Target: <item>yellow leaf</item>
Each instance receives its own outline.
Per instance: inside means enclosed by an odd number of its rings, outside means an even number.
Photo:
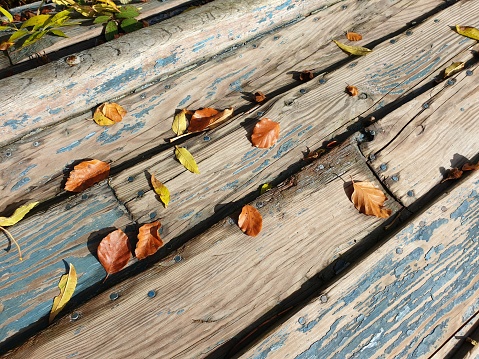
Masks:
[[[270,189],[274,187],[269,183],[266,183],[261,186],[260,193],[261,195],[265,193],[270,190]]]
[[[346,45],[338,41],[334,40],[332,41],[341,49],[345,52],[351,55],[361,56],[369,54],[369,53],[373,51],[369,49],[364,47],[356,46],[352,46]]]
[[[186,131],[187,127],[186,115],[189,111],[185,109],[183,109],[175,115],[174,120],[172,124],[172,128],[173,132],[179,136],[183,134]]]
[[[181,164],[187,169],[191,172],[193,173],[200,174],[199,169],[193,157],[189,151],[185,148],[175,146],[175,153],[176,157]]]
[[[97,0],[101,2],[102,2],[111,7],[117,11],[120,12],[120,10],[115,3],[111,0]]]
[[[152,174],[151,177],[151,183],[155,192],[160,198],[161,201],[164,205],[166,209],[170,200],[170,193],[167,187],[161,182]]]
[[[464,67],[465,63],[463,62],[454,62],[444,70],[444,78],[446,78],[457,72],[458,72],[465,68]]]
[[[77,283],[77,275],[74,266],[70,262],[69,267],[70,265],[68,274],[64,274],[61,278],[58,286],[60,290],[60,294],[54,298],[53,305],[50,313],[49,320],[50,324],[56,316],[65,306],[69,302],[75,290]]]
[[[472,27],[468,26],[464,26],[456,25],[456,29],[457,33],[463,36],[468,37],[475,40],[479,41],[479,29]]]
[[[0,217],[0,226],[4,227],[13,225],[20,221],[30,210],[36,206],[40,202],[34,202],[27,204],[20,207],[16,209],[12,216],[8,217]]]
[[[73,0],[52,0],[52,2],[59,5],[67,6],[71,5],[70,6],[75,4],[75,1]]]
[[[97,108],[94,114],[93,120],[100,126],[110,126],[116,123],[121,122],[127,111],[121,106],[116,103],[111,103],[105,102]]]
[[[24,22],[23,23],[21,27],[20,26],[21,29],[32,26],[40,26],[44,25],[47,20],[51,18],[51,15],[41,14],[43,15],[37,15],[30,18]]]

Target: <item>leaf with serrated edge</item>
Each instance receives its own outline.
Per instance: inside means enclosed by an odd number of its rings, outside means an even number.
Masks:
[[[49,318],[49,323],[51,323],[58,313],[62,310],[72,297],[76,287],[77,283],[77,275],[74,266],[70,262],[69,267],[69,272],[61,277],[60,281],[58,286],[60,290],[60,294],[54,298],[52,307]]]
[[[138,242],[136,246],[135,253],[136,257],[141,260],[157,252],[158,249],[163,246],[163,242],[160,237],[158,231],[161,226],[160,221],[156,221],[149,224],[146,224],[140,227],[138,235]]]
[[[187,110],[187,109],[183,109],[175,115],[174,118],[172,125],[172,129],[175,134],[179,136],[186,132],[187,126],[186,113],[187,115],[190,111]]]
[[[131,256],[128,238],[126,235],[121,229],[117,229],[116,231],[112,232],[104,238],[103,238],[98,247],[97,250],[98,259],[108,274],[105,279],[111,274],[117,273],[126,266]]]
[[[346,34],[347,39],[351,41],[358,41],[362,39],[362,35],[358,33],[348,31]]]
[[[332,40],[339,48],[348,54],[352,55],[361,56],[366,55],[372,52],[373,51],[369,49],[364,47],[356,46],[352,46],[346,45],[338,41],[334,40]]]
[[[241,230],[246,234],[253,237],[260,233],[262,229],[262,217],[259,211],[254,207],[250,205],[245,205],[242,209],[241,213],[238,220],[238,224]]]
[[[456,25],[456,32],[463,36],[468,37],[477,41],[479,41],[479,29],[472,27],[468,26],[464,26]]]
[[[389,217],[392,212],[391,210],[383,207],[384,203],[387,199],[384,193],[379,189],[375,187],[372,183],[368,182],[353,182],[353,186],[354,190],[351,199],[354,205],[360,213],[368,215],[375,216],[379,218],[385,218]]]
[[[159,197],[162,203],[164,204],[164,205],[166,209],[170,200],[170,193],[167,187],[152,174],[151,177],[151,183],[153,188],[155,192]]]
[[[199,169],[197,164],[190,152],[185,148],[181,147],[175,146],[175,153],[176,157],[181,164],[188,170],[193,173],[200,174]]]
[[[32,202],[21,206],[16,209],[12,216],[8,217],[0,217],[0,226],[4,227],[11,226],[17,223],[24,218],[24,217],[30,210],[36,206],[40,202]]]

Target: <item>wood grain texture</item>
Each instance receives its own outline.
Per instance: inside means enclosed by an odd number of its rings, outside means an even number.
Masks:
[[[239,2],[228,0],[218,0],[174,17],[156,25],[133,32],[118,39],[79,53],[82,63],[73,67],[68,66],[63,59],[44,65],[39,69],[35,69],[1,80],[0,87],[10,89],[4,96],[0,117],[3,121],[0,126],[1,146],[38,128],[54,124],[61,120],[89,110],[94,106],[116,97],[124,95],[144,85],[181,69],[195,61],[212,56],[238,43],[246,40],[262,32],[270,30],[309,12],[313,8],[317,7],[317,1],[308,0],[247,0]],[[256,30],[252,32],[251,23],[256,23]],[[29,99],[20,104],[18,100],[22,98]]]
[[[448,195],[435,203],[407,225],[397,234],[336,282],[323,291],[323,302],[319,298],[312,301],[244,354],[241,358],[344,358],[348,357],[365,358],[427,358],[446,340],[478,309],[479,280],[478,271],[479,265],[478,252],[479,196],[477,190],[479,183],[479,173],[474,173]]]
[[[3,195],[0,199],[0,209],[14,200],[29,198],[46,199],[60,193],[64,167],[78,158],[96,158],[109,161],[114,167],[164,143],[163,139],[172,136],[171,123],[175,109],[184,107],[195,108],[210,106],[221,108],[232,106],[236,108],[251,104],[244,94],[261,89],[269,95],[284,87],[300,85],[288,72],[316,68],[325,68],[345,58],[327,36],[317,36],[324,33],[338,38],[343,36],[344,29],[360,30],[369,41],[380,39],[383,35],[382,26],[394,32],[413,19],[437,6],[439,1],[416,2],[402,1],[392,4],[385,0],[366,3],[349,0],[332,5],[297,23],[238,49],[228,57],[221,57],[208,62],[189,72],[160,82],[148,88],[117,101],[129,111],[122,123],[108,128],[101,128],[87,119],[93,117],[90,112],[34,133],[4,147],[0,151],[2,166],[0,173]],[[214,141],[218,136],[212,132],[209,136]],[[237,123],[230,131],[241,129]],[[137,187],[144,190],[145,182]]]
[[[98,283],[105,278],[105,272],[101,265],[89,250],[104,237],[96,235],[113,227],[123,227],[130,222],[124,207],[119,205],[108,185],[104,182],[58,205],[23,220],[9,229],[21,246],[24,260],[20,262],[14,245],[7,251],[2,250],[0,254],[0,301],[4,309],[0,313],[0,344],[34,323],[48,316],[55,296],[59,294],[58,285],[59,279],[65,272],[65,262],[73,263],[77,271],[78,279],[76,294]],[[6,238],[2,232],[2,248],[7,248]]]
[[[479,121],[477,116],[479,105],[478,67],[477,63],[465,71],[461,72],[448,81],[439,84],[432,90],[425,93],[388,115],[371,128],[378,134],[373,141],[365,144],[362,149],[366,157],[375,156],[374,160],[370,161],[371,165],[395,196],[406,206],[427,193],[443,179],[447,170],[453,167],[461,168],[464,163],[469,162],[479,153]],[[460,61],[471,60],[472,55],[469,50],[454,58]]]
[[[166,260],[159,265],[111,289],[121,295],[114,303],[108,299],[109,292],[102,294],[77,309],[83,315],[82,320],[72,323],[66,318],[37,336],[13,353],[7,358],[19,358],[26,354],[40,357],[59,358],[74,354],[83,358],[129,358],[141,352],[144,357],[179,358],[203,357],[300,288],[304,282],[329,265],[344,252],[353,247],[382,223],[380,219],[360,214],[351,203],[345,191],[345,183],[340,177],[352,177],[377,183],[359,153],[353,140],[298,173],[292,187],[268,191],[253,203],[263,215],[263,231],[254,239],[244,235],[231,218],[222,221],[185,245],[177,255],[179,260]],[[396,212],[399,207],[390,199],[386,204]],[[146,293],[151,290],[157,291],[155,298],[149,298]],[[339,221],[343,224],[339,227],[330,224]]]

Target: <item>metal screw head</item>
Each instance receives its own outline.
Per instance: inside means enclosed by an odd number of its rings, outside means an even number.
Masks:
[[[467,76],[472,76],[473,75],[473,71],[471,70],[467,70],[466,73]]]
[[[273,40],[278,40],[279,38],[279,36],[275,36],[274,35]]]
[[[11,157],[12,155],[12,153],[10,152],[5,152],[5,156],[7,157]]]
[[[456,79],[449,79],[447,82],[448,85],[451,86],[455,84],[456,83]]]
[[[210,141],[211,138],[209,137],[211,136],[205,135],[203,139],[205,141]]]
[[[152,298],[156,296],[156,291],[152,290],[149,290],[147,294],[149,298]]]
[[[410,30],[408,30],[407,32],[406,30],[406,35],[409,36],[413,34],[414,33]]]
[[[386,171],[387,169],[387,165],[383,163],[383,164],[380,165],[380,170],[382,171]]]
[[[365,93],[361,93],[358,97],[360,99],[367,99],[368,97],[369,96]]]
[[[304,94],[308,91],[305,89],[301,89],[298,91],[302,94]]]
[[[165,87],[164,88],[168,90],[169,89],[172,87],[169,85],[165,85]]]
[[[402,254],[403,253],[403,249],[401,248],[397,248],[396,251],[397,254]]]
[[[88,199],[88,195],[87,194],[83,194],[81,198],[83,199],[81,200],[84,200]]]
[[[441,209],[441,211],[446,212],[447,211],[447,207],[446,206],[442,206]]]
[[[139,197],[142,197],[143,196],[145,192],[143,190],[139,190],[137,193],[138,198]]]
[[[183,258],[179,255],[177,255],[172,259],[176,262],[174,263],[178,263],[181,262]]]
[[[264,205],[264,203],[260,201],[258,202],[256,202],[256,207],[258,208],[262,208]]]
[[[320,85],[321,84],[325,84],[327,81],[327,80],[323,78],[319,80]]]
[[[377,158],[376,157],[374,154],[370,154],[369,157],[370,160],[373,161]]]
[[[390,42],[392,44],[396,43],[396,40],[395,39],[391,39]]]
[[[133,176],[129,176],[127,179],[128,182],[133,182],[134,181],[134,177]]]
[[[256,44],[252,44],[252,47],[255,48],[258,46]]]
[[[407,196],[412,197],[414,197],[414,191],[413,190],[409,190],[407,193]]]
[[[234,225],[235,224],[233,219],[232,218],[228,218],[228,222],[230,225]]]
[[[34,143],[33,141],[33,146],[36,147],[38,147],[40,144],[40,142],[36,141]]]
[[[257,116],[263,116],[264,114],[264,112],[260,111],[258,111],[257,114]]]
[[[328,300],[328,299],[327,295],[324,295],[324,294],[320,296],[320,300],[322,303],[326,303]]]
[[[304,317],[300,317],[298,318],[298,322],[300,325],[304,325],[306,321]]]
[[[119,298],[119,294],[116,292],[112,292],[109,297],[111,301],[114,301],[118,299]]]
[[[70,319],[71,321],[75,321],[79,319],[80,317],[80,313],[78,312],[73,312],[72,314],[71,312]]]
[[[369,132],[371,136],[375,136],[376,135],[376,131],[373,130],[369,131]]]
[[[394,176],[391,177],[392,181],[397,182],[399,181],[399,178],[398,177],[394,175]]]
[[[155,212],[151,212],[149,215],[150,219],[154,219],[157,215],[157,212],[153,211]]]
[[[429,108],[429,104],[427,102],[423,104],[422,107],[425,109]]]
[[[146,98],[146,94],[144,93],[143,92],[140,96],[141,99],[145,99]]]
[[[434,20],[435,23],[439,23],[441,21],[438,19],[434,19]]]
[[[324,169],[324,165],[322,164],[321,164],[317,167],[321,170]]]

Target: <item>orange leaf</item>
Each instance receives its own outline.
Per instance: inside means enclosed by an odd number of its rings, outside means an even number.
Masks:
[[[121,106],[116,103],[110,103],[106,102],[99,106],[96,110],[93,118],[95,122],[99,125],[104,126],[109,126],[122,121],[123,117],[126,115],[127,111],[122,108]]]
[[[358,91],[357,87],[349,85],[346,88],[346,93],[347,93],[351,96],[356,96],[358,95]]]
[[[160,221],[156,221],[149,224],[145,224],[140,227],[138,237],[138,242],[136,246],[135,253],[136,257],[141,260],[157,252],[158,249],[163,246],[163,242],[160,237],[158,231],[161,226]]]
[[[299,75],[299,80],[302,81],[307,81],[313,79],[314,75],[312,71],[308,70],[303,70]]]
[[[125,267],[129,260],[131,255],[128,238],[124,232],[120,229],[118,229],[111,233],[104,238],[103,238],[98,247],[97,252],[98,258],[107,273],[107,277],[105,279],[111,274],[118,272]]]
[[[479,162],[475,164],[473,164],[467,163],[463,165],[462,170],[462,171],[479,170]]]
[[[362,39],[362,35],[358,33],[348,31],[346,34],[347,39],[351,41],[358,41]]]
[[[338,144],[338,142],[334,140],[330,141],[326,146],[328,148],[332,148],[337,146]]]
[[[262,217],[259,211],[254,207],[250,205],[245,205],[243,208],[238,220],[238,224],[241,230],[246,234],[253,237],[260,233],[262,226]]]
[[[387,199],[384,193],[379,189],[375,187],[372,183],[368,182],[357,182],[357,183],[353,181],[353,186],[354,190],[351,199],[354,205],[358,210],[361,213],[378,217],[379,218],[385,218],[389,217],[392,212],[391,210],[383,207],[384,203]]]
[[[73,171],[71,172],[67,181],[65,185],[65,190],[72,192],[80,192],[90,187],[96,183],[101,181],[109,176],[110,166],[108,163],[99,160],[84,161],[75,166]]]
[[[254,94],[255,96],[255,101],[258,103],[263,102],[266,98],[266,96],[260,91],[259,91]]]
[[[463,171],[458,169],[459,168],[453,168],[449,170],[448,169],[446,177],[440,182],[442,183],[449,180],[457,179],[461,177],[463,173]]]
[[[255,125],[251,139],[253,145],[259,148],[269,148],[275,144],[279,136],[280,124],[271,120],[267,118],[264,118]]]
[[[233,113],[233,108],[228,108],[222,111],[217,110],[212,108],[206,108],[199,110],[195,111],[190,121],[188,129],[188,133],[199,132],[207,129],[211,129],[216,127],[230,117]]]
[[[9,48],[14,45],[14,42],[5,41],[1,43],[0,44],[0,50],[3,51],[7,50]]]

